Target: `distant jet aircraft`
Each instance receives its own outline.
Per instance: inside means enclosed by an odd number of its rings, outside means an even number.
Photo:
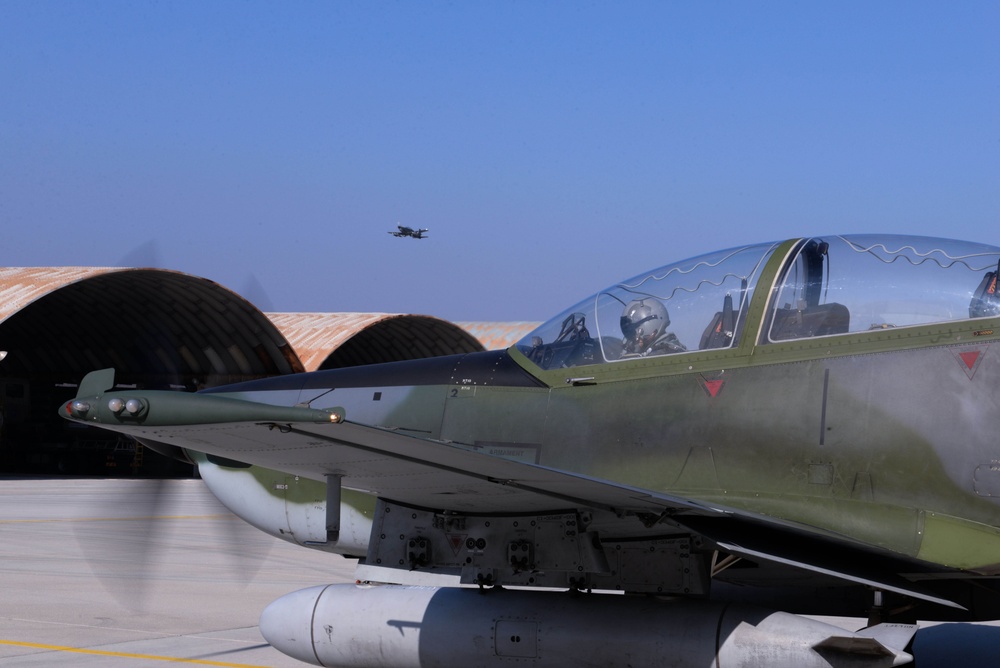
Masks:
[[[397,225],[398,231],[392,231],[388,232],[395,237],[410,237],[418,239],[426,238],[424,233],[428,232],[428,229],[415,229],[405,226]]]

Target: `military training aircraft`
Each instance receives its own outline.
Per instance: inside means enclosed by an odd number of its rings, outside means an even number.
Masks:
[[[59,408],[65,418],[130,435],[159,452],[195,461],[206,484],[235,514],[274,536],[315,549],[359,557],[358,584],[323,585],[289,594],[263,610],[259,630],[274,647],[305,662],[326,666],[678,666],[759,668],[904,665],[912,662],[915,621],[1000,619],[1000,458],[996,429],[1000,415],[1000,297],[996,289],[1000,247],[912,236],[843,235],[742,246],[667,265],[600,291],[554,317],[510,349],[274,377],[190,393],[115,388],[114,369],[94,371],[82,381],[77,398]],[[804,615],[845,615],[868,618],[866,628],[850,631]]]
[[[420,229],[416,229],[401,225],[397,225],[397,231],[389,231],[388,233],[395,237],[409,237],[419,239],[427,238],[424,233],[428,232],[429,230],[425,228]]]

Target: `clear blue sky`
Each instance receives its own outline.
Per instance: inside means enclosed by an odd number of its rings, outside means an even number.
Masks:
[[[606,285],[653,267],[719,248],[807,234],[880,231],[952,237],[1000,244],[1000,3],[986,2],[202,2],[0,0],[0,266],[153,264],[211,278],[278,311],[384,311],[428,314],[454,320],[542,320]],[[386,234],[396,223],[431,228],[428,240],[396,239]]]

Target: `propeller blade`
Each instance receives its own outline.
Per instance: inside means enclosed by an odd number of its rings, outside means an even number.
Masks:
[[[257,574],[273,543],[273,539],[240,520],[221,505],[200,481],[169,479],[124,479],[110,481],[106,491],[78,500],[81,514],[72,524],[80,552],[102,587],[123,607],[137,613],[155,612],[157,595],[167,595],[178,560],[198,562],[200,571],[210,573],[213,581],[231,581],[235,590],[242,590]],[[173,539],[188,531],[195,531],[213,538],[213,562],[206,562],[205,554],[178,552]]]

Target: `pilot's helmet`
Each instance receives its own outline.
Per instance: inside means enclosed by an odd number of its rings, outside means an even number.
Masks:
[[[669,317],[665,306],[658,300],[654,298],[646,298],[631,301],[626,307],[620,319],[621,328],[627,343],[637,344],[644,347],[650,345],[664,332],[670,323]]]

